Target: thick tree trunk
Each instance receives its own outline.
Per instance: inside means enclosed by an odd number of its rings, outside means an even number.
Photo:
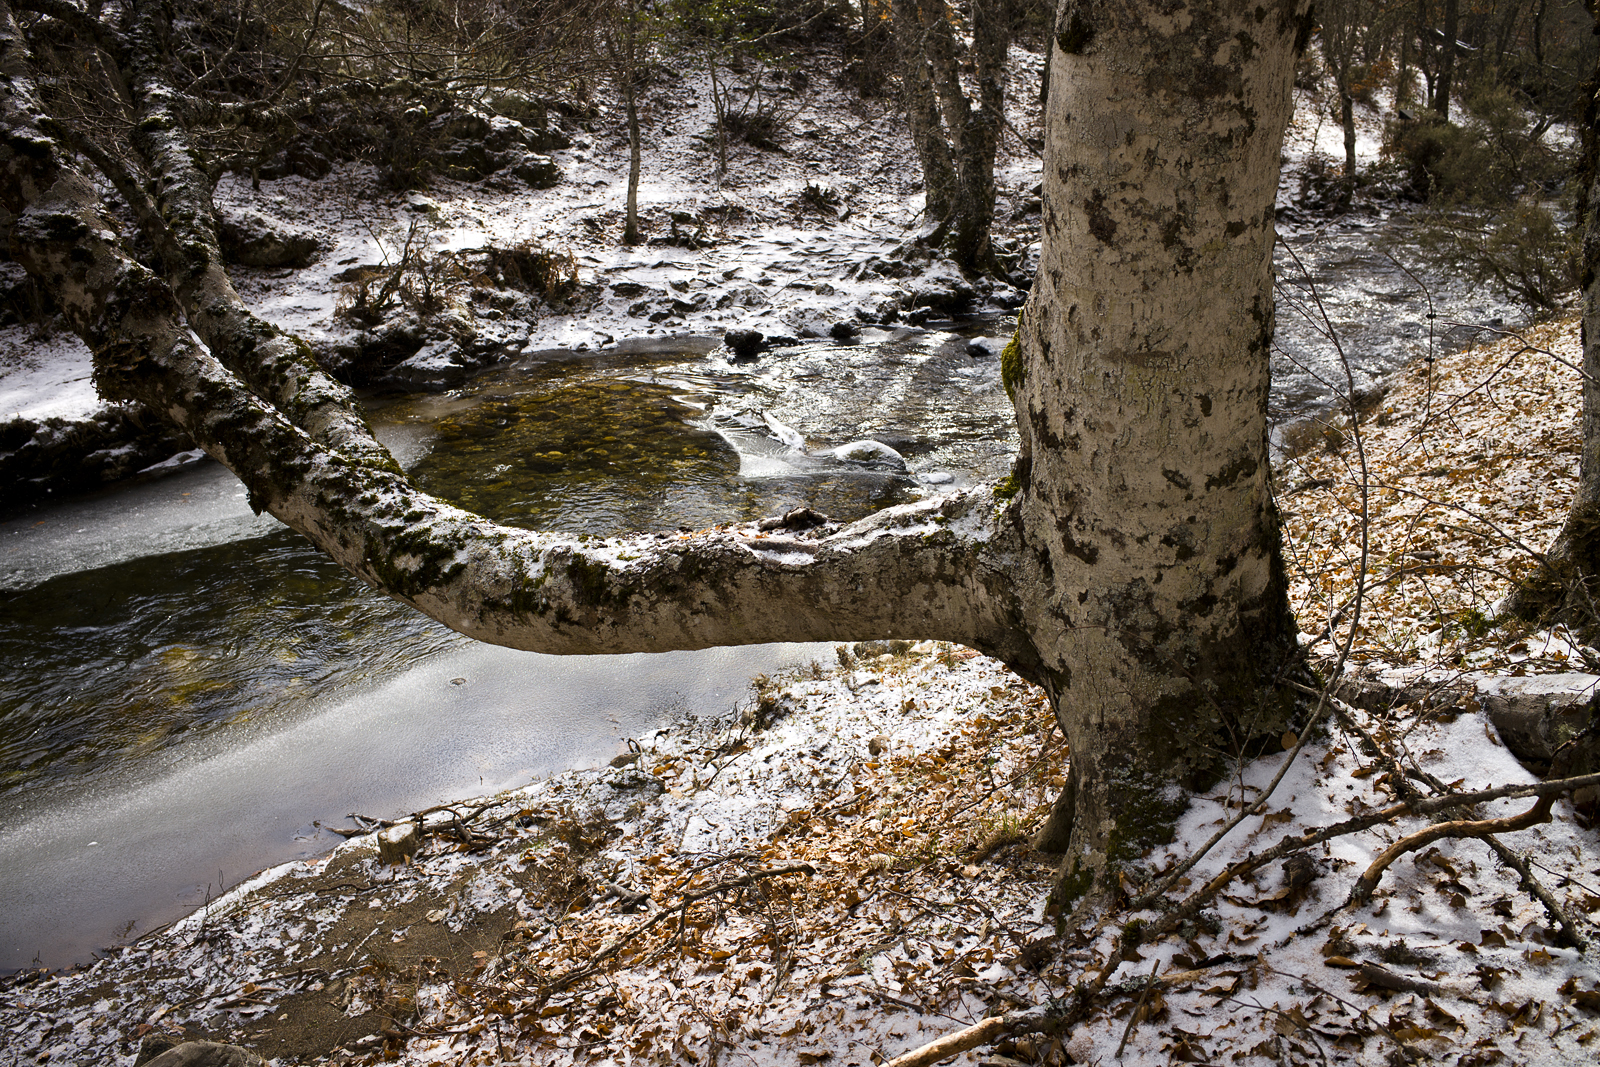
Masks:
[[[1526,620],[1547,623],[1563,621],[1593,635],[1600,634],[1600,125],[1600,67],[1598,63],[1586,87],[1578,187],[1577,224],[1582,235],[1577,260],[1582,302],[1583,373],[1582,390],[1582,445],[1579,484],[1563,528],[1535,571],[1513,593],[1507,605],[1509,613]],[[1596,32],[1600,34],[1600,7],[1594,7]]]
[[[317,442],[340,451],[352,460],[394,471],[399,468],[356,409],[351,391],[318,369],[304,343],[248,311],[231,283],[216,234],[211,179],[197,166],[183,130],[181,101],[162,77],[165,11],[155,0],[141,0],[135,7],[134,35],[127,50],[133,76],[127,79],[135,112],[132,140],[153,172],[157,217],[145,218],[147,233],[163,259],[166,273],[193,329],[219,361]]]
[[[1072,748],[1070,781],[1038,843],[1068,842],[1060,890],[1068,898],[1168,833],[1187,786],[1210,779],[1254,738],[1280,735],[1296,709],[1281,681],[1297,665],[1297,635],[1288,605],[1270,482],[1265,417],[1273,310],[1271,255],[1281,139],[1290,111],[1293,64],[1309,33],[1309,0],[1223,0],[1194,20],[1165,20],[1118,0],[1067,0],[1059,22],[1046,130],[1044,251],[1015,350],[1002,368],[1021,427],[1020,492],[1012,507],[1031,562],[1024,610],[1042,661],[1041,677]]]

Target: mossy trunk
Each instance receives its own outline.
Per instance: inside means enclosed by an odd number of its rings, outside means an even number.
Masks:
[[[1299,662],[1271,490],[1265,417],[1273,314],[1273,203],[1296,54],[1309,30],[1308,3],[1292,0],[1266,5],[1235,0],[1208,6],[1206,18],[1166,20],[1138,4],[1091,0],[1066,4],[1059,20],[1047,125],[1043,254],[1035,287],[1023,316],[1013,396],[1021,432],[1021,492],[1010,506],[1026,541],[1033,581],[1023,592],[1048,692],[1071,745],[1072,775],[1039,844],[1067,845],[1061,887],[1069,897],[1167,835],[1189,787],[1205,783],[1260,739],[1281,736],[1297,709],[1284,678]]]

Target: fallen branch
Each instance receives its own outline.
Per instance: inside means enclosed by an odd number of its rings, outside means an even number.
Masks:
[[[1492,835],[1482,838],[1500,861],[1518,873],[1521,878],[1521,886],[1543,905],[1550,916],[1557,923],[1580,952],[1587,954],[1591,944],[1582,930],[1567,913],[1564,907],[1533,873],[1527,860]],[[1391,779],[1408,798],[1421,796],[1420,791],[1408,785],[1407,777],[1416,777],[1440,794],[1448,794],[1448,787],[1438,778],[1419,766],[1410,772],[1404,770],[1396,756],[1361,727],[1350,714],[1348,708],[1341,706],[1336,709],[1344,726],[1356,734],[1375,751],[1382,753],[1389,767]]]
[[[1034,1008],[1027,1011],[992,1017],[903,1054],[887,1062],[884,1067],[926,1067],[974,1048],[993,1043],[1005,1037],[1037,1032],[1052,1032],[1061,1018],[1046,1008]]]
[[[1519,831],[1549,820],[1553,797],[1542,798],[1525,813],[1500,819],[1480,820],[1460,820],[1435,824],[1401,838],[1384,850],[1357,880],[1350,893],[1351,904],[1361,905],[1368,901],[1386,869],[1401,856],[1443,838],[1484,838],[1494,834]]]
[[[1454,807],[1465,807],[1490,800],[1538,796],[1553,797],[1567,791],[1600,782],[1599,773],[1520,786],[1505,786],[1464,794],[1451,794],[1418,800],[1406,801],[1334,824],[1286,837],[1262,853],[1253,853],[1225,869],[1175,907],[1147,925],[1141,933],[1145,942],[1165,936],[1193,917],[1226,886],[1236,879],[1289,855],[1321,843],[1362,831],[1405,815],[1424,815]]]
[[[1373,963],[1362,963],[1359,967],[1359,974],[1371,985],[1397,992],[1407,992],[1416,993],[1424,996],[1459,995],[1456,991],[1439,983],[1396,973]]]

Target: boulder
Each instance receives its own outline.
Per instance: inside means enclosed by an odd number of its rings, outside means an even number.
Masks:
[[[940,261],[929,268],[916,282],[909,303],[911,308],[925,308],[948,314],[957,314],[969,309],[977,295],[976,291],[955,266],[945,261]]]
[[[760,351],[765,337],[760,331],[746,328],[727,329],[722,341],[736,357],[745,359],[754,358]]]
[[[829,329],[829,336],[838,342],[852,342],[859,334],[859,327],[854,323],[846,321],[841,321],[833,324]]]
[[[561,176],[560,169],[550,157],[529,151],[522,153],[509,164],[511,171],[531,187],[537,189],[551,188],[560,183]]]
[[[236,1045],[207,1041],[187,1041],[170,1048],[147,1060],[141,1061],[141,1067],[267,1067],[267,1061],[254,1052]]]
[[[224,257],[231,263],[260,268],[299,268],[307,266],[322,249],[322,242],[312,231],[258,211],[224,212],[219,222],[218,235]]]
[[[484,106],[493,114],[523,124],[528,147],[540,152],[547,152],[570,147],[573,141],[562,130],[549,123],[549,107],[546,102],[531,94],[515,89],[491,90],[484,98]]]

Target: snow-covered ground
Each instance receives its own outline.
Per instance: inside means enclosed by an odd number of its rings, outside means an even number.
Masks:
[[[635,338],[720,335],[729,327],[750,327],[771,335],[825,335],[834,322],[853,320],[858,309],[874,317],[915,289],[955,284],[959,277],[948,264],[920,264],[912,277],[896,277],[861,267],[913,240],[921,226],[921,175],[894,100],[862,100],[836,84],[834,57],[819,55],[803,61],[813,75],[802,93],[765,80],[763,90],[787,114],[782,153],[731,144],[728,173],[720,176],[706,137],[712,117],[709,78],[693,59],[676,57],[677,78],[660,77],[645,95],[643,165],[639,201],[647,243],[631,247],[621,243],[628,165],[627,136],[614,115],[575,135],[570,148],[552,153],[564,176],[555,188],[534,191],[509,174],[470,184],[440,179],[423,193],[385,191],[372,167],[346,164],[321,181],[288,176],[253,190],[247,177],[225,176],[215,198],[224,216],[255,211],[310,230],[325,246],[315,262],[302,270],[235,269],[238,290],[258,314],[320,346],[351,335],[353,327],[336,313],[350,286],[337,278],[355,268],[396,264],[410,235],[425,255],[479,248],[541,248],[574,256],[582,290],[570,309],[541,308],[536,321],[515,323],[506,333],[507,359],[524,350],[594,350]],[[31,327],[0,329],[0,415],[86,417],[98,403],[87,383],[88,354],[77,340],[60,334],[40,343]],[[1026,258],[1037,243],[1039,156],[1008,132],[997,164],[999,241]],[[1011,126],[1021,131],[1038,130],[1036,90],[1042,57],[1016,47],[1008,71]],[[657,242],[675,233],[698,239],[694,248]],[[989,297],[1015,305],[1021,296],[1003,286]],[[808,186],[823,196],[807,201]]]
[[[824,335],[832,324],[899,306],[906,294],[959,283],[949,264],[914,264],[910,274],[876,269],[923,228],[920,172],[894,100],[861,100],[831,77],[832,57],[816,56],[806,91],[797,93],[768,81],[764,90],[788,115],[781,154],[733,144],[727,174],[720,175],[707,135],[711,120],[709,80],[700,66],[684,57],[645,94],[643,169],[639,200],[648,240],[697,235],[697,248],[651,243],[630,247],[621,242],[628,160],[626,134],[614,115],[575,135],[572,147],[553,153],[564,179],[551,190],[531,190],[509,175],[471,184],[441,179],[423,193],[385,191],[372,167],[345,164],[320,181],[291,176],[253,188],[246,177],[227,175],[217,187],[216,202],[226,216],[256,211],[312,231],[324,245],[315,263],[298,270],[235,269],[236,283],[248,303],[267,319],[322,346],[350,337],[354,328],[337,313],[349,296],[348,271],[398,263],[409,235],[426,254],[490,247],[546,249],[574,256],[582,291],[569,309],[541,308],[535,321],[507,324],[505,355],[550,349],[595,350],[636,338],[719,335],[728,328],[749,327],[770,335]],[[0,330],[0,417],[85,419],[97,408],[86,349],[72,336],[17,325]],[[1014,47],[1008,69],[1008,120],[997,166],[999,243],[1030,269],[1037,256],[1040,158],[1013,130],[1033,137],[1039,130],[1037,87],[1043,57]],[[1285,203],[1309,158],[1342,159],[1342,133],[1322,95],[1298,89],[1296,111],[1285,141]],[[1358,107],[1358,153],[1364,165],[1378,162],[1383,141],[1381,108]],[[978,300],[1011,304],[1020,296],[1003,285]],[[808,186],[825,194],[831,207],[805,197]]]

